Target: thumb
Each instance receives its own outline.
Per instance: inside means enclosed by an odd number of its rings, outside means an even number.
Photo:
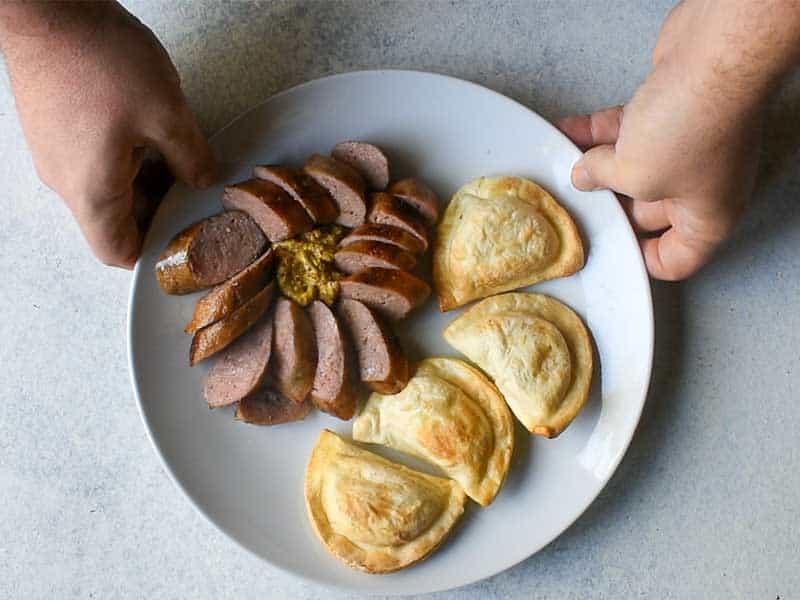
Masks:
[[[601,188],[615,189],[617,174],[616,156],[614,146],[610,145],[601,145],[593,148],[586,152],[582,158],[574,165],[572,173],[572,183],[578,190],[589,191]]]
[[[173,175],[191,187],[202,188],[208,187],[215,182],[217,174],[216,162],[209,146],[188,106],[183,102],[175,113],[170,116],[169,123],[165,123],[152,137],[153,142],[166,161]]]

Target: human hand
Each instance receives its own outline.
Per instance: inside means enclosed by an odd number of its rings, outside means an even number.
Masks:
[[[775,80],[789,61],[776,46],[749,55],[748,38],[737,39],[730,27],[755,28],[745,33],[751,38],[758,38],[758,25],[773,29],[763,38],[775,40],[775,8],[742,2],[737,5],[755,13],[739,14],[717,32],[711,23],[725,21],[710,4],[691,0],[679,5],[665,22],[653,56],[653,70],[628,104],[589,115],[565,118],[558,126],[586,152],[572,172],[573,185],[583,190],[608,188],[618,193],[639,238],[649,274],[658,279],[677,280],[690,276],[711,260],[715,251],[733,231],[753,190],[760,145],[761,108]],[[716,3],[721,11],[736,12],[736,6]],[[797,13],[783,16],[784,21],[798,21]],[[797,27],[786,36],[796,36]]]
[[[116,3],[5,3],[0,10],[0,42],[7,61],[20,118],[40,179],[61,196],[74,215],[95,255],[105,264],[131,268],[139,255],[142,233],[137,225],[138,204],[145,199],[138,197],[132,186],[148,147],[156,149],[164,156],[172,173],[190,186],[205,187],[214,182],[215,168],[214,158],[182,94],[179,78],[167,54],[151,31]]]

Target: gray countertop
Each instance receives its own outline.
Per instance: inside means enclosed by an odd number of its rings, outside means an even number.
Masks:
[[[800,139],[800,80],[794,78],[770,108],[761,181],[748,219],[715,263],[696,278],[680,285],[654,284],[657,342],[653,381],[639,430],[616,475],[587,512],[557,540],[521,565],[478,584],[436,598],[792,598],[800,594],[800,299],[800,213],[796,142]],[[168,478],[148,440],[135,405],[127,368],[125,322],[130,273],[101,267],[91,256],[65,206],[37,180],[18,122],[5,71],[0,68],[0,195],[6,208],[0,223],[0,391],[0,598],[348,598],[292,579],[239,549],[201,517]],[[204,129],[210,133],[273,93],[306,80],[348,70],[395,67],[430,70],[476,81],[517,99],[551,119],[626,101],[647,73],[650,49],[671,2],[598,1],[496,2],[316,1],[253,3],[127,1],[127,6],[156,32],[173,57]]]

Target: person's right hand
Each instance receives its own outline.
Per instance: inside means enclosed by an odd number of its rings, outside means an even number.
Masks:
[[[687,0],[675,7],[663,27],[653,55],[653,70],[626,106],[562,120],[559,127],[586,152],[572,172],[573,185],[583,190],[606,188],[618,192],[638,235],[649,274],[658,279],[675,280],[687,278],[711,260],[713,253],[733,231],[752,192],[759,154],[762,106],[781,74],[797,62],[800,15],[791,3],[745,0],[728,3]]]
[[[182,94],[179,78],[168,56],[152,32],[116,3],[78,3],[8,3],[0,9],[0,35],[23,128],[40,178],[64,199],[80,226],[95,255],[105,264],[131,268],[139,254],[142,233],[136,225],[134,183],[147,147],[155,148],[164,156],[173,174],[191,186],[205,187],[214,182],[215,168],[214,158]]]

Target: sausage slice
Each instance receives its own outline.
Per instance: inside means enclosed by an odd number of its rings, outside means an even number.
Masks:
[[[310,398],[313,404],[321,410],[344,420],[349,420],[354,415],[357,405],[354,365],[355,361],[349,342],[334,314],[328,306],[320,301],[314,301],[308,309],[316,339],[318,358]]]
[[[213,216],[194,224],[177,234],[170,242],[162,253],[155,267],[156,276],[162,289],[169,294],[187,294],[225,281],[243,269],[264,251],[267,241],[258,226],[247,214],[237,211],[228,211]]]
[[[259,179],[250,179],[225,188],[222,202],[224,207],[244,211],[253,218],[266,235],[269,240],[273,242],[281,241],[311,230],[314,224],[304,208],[279,187],[273,183]]]
[[[362,175],[371,190],[381,191],[385,189],[389,181],[389,172],[388,159],[382,150],[376,146],[365,142],[355,141],[345,141],[336,145],[330,153],[333,158],[349,165]]]
[[[276,391],[268,388],[264,388],[241,400],[238,405],[235,415],[236,419],[248,423],[267,426],[301,420],[308,415],[312,407],[309,401],[299,403],[293,402]]]
[[[275,285],[273,281],[249,300],[226,317],[197,331],[192,339],[190,351],[190,365],[192,366],[227,347],[259,320],[266,311],[271,303]]]
[[[271,248],[264,254],[239,273],[227,281],[215,287],[197,303],[192,318],[185,328],[186,333],[192,333],[227,316],[265,287],[272,275],[272,268],[274,261],[274,255]]]
[[[414,236],[422,245],[426,251],[429,243],[426,223],[416,210],[399,198],[384,192],[379,192],[371,195],[371,206],[367,218],[368,222],[377,224],[390,225],[401,229]]]
[[[341,297],[359,300],[382,315],[392,320],[398,320],[405,317],[414,309],[423,304],[430,294],[430,288],[424,281],[413,275],[404,271],[393,269],[377,268],[373,267],[363,270],[340,281],[340,293]]]
[[[223,351],[208,374],[204,386],[204,396],[210,408],[220,407],[236,403],[255,391],[265,379],[270,358],[272,339],[272,319],[264,315],[253,327]]]
[[[375,241],[396,246],[404,250],[413,254],[422,254],[425,250],[423,243],[416,237],[404,230],[394,226],[371,223],[365,223],[350,232],[340,243],[341,248],[358,241]]]
[[[398,341],[390,329],[375,312],[359,301],[343,298],[338,304],[337,311],[346,324],[357,353],[360,380],[373,390],[385,394],[399,393],[406,385],[410,377],[409,363]]]
[[[314,332],[310,318],[298,304],[286,298],[281,297],[276,302],[273,320],[273,338],[271,380],[275,387],[285,396],[294,402],[301,403],[306,399],[313,385],[317,360],[317,350]]]
[[[315,154],[308,158],[304,166],[304,171],[329,192],[338,206],[339,215],[335,222],[346,227],[355,227],[363,223],[366,214],[365,185],[364,181],[360,174],[348,165],[330,157]]]
[[[421,181],[415,178],[407,178],[395,182],[388,188],[387,192],[398,197],[416,209],[430,227],[438,222],[439,212],[439,201],[438,197],[433,190]]]
[[[286,192],[303,207],[314,222],[324,224],[333,223],[338,216],[338,209],[328,191],[320,185],[312,178],[301,170],[286,166],[267,165],[255,167],[253,173],[255,177],[274,183]]]
[[[413,268],[416,263],[415,256],[393,245],[372,241],[357,241],[337,251],[334,257],[335,263],[339,270],[349,274],[355,273],[370,267],[378,267],[392,269],[409,270]]]

